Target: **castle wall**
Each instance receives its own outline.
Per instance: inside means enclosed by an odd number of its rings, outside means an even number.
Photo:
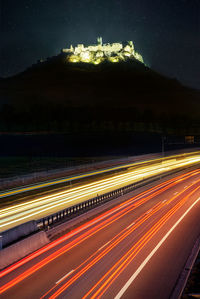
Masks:
[[[125,57],[133,57],[143,63],[143,59],[141,55],[134,50],[134,45],[132,41],[127,42],[126,44],[118,43],[106,44],[102,44],[102,39],[98,38],[98,44],[96,45],[91,45],[86,47],[82,44],[78,44],[74,49],[71,45],[70,49],[63,49],[62,51],[65,53],[72,53],[71,58],[68,59],[72,62],[76,62],[80,61],[85,62],[93,62],[93,63],[97,64],[107,57],[109,58],[109,60],[114,62],[125,59]],[[118,56],[118,59],[116,59],[116,56]],[[113,59],[110,59],[112,57],[113,55]],[[98,63],[95,63],[97,61],[98,59]]]

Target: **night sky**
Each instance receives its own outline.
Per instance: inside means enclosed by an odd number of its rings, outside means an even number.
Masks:
[[[12,75],[23,70],[39,59],[44,58],[58,54],[61,48],[69,46],[72,44],[83,43],[87,44],[96,43],[96,36],[102,36],[104,42],[115,42],[120,41],[133,40],[137,51],[142,54],[145,62],[148,66],[168,76],[179,79],[183,83],[200,89],[200,78],[199,74],[200,66],[200,0],[56,0],[0,0],[1,6],[1,24],[1,37],[0,76],[5,77]]]

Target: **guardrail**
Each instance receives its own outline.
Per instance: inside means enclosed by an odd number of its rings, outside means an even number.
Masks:
[[[71,219],[92,209],[102,204],[112,200],[132,191],[135,189],[157,180],[181,171],[187,169],[193,168],[193,166],[189,167],[189,168],[185,167],[181,169],[172,171],[168,171],[168,172],[156,175],[150,178],[144,179],[126,186],[117,189],[101,195],[97,196],[86,201],[80,202],[80,203],[57,212],[34,221],[35,225],[35,231],[42,230],[48,230],[54,226],[56,226]],[[20,225],[13,228],[0,234],[0,249],[5,248],[11,244],[29,236],[29,233],[24,232],[23,225],[27,231],[29,228],[29,223],[25,223],[22,225]],[[8,241],[6,244],[6,237],[3,241],[4,234],[8,234]],[[18,238],[13,239],[12,236],[16,236],[18,233]]]
[[[97,162],[93,162],[85,164],[68,167],[62,169],[46,170],[31,173],[18,176],[0,179],[0,191],[2,192],[8,189],[12,188],[16,188],[19,186],[23,186],[25,187],[34,184],[38,183],[39,184],[48,180],[55,181],[59,179],[63,179],[69,176],[76,176],[76,174],[82,174],[87,172],[91,172],[97,170],[105,169],[111,167],[123,166],[124,163],[136,163],[141,160],[141,162],[147,159],[151,159],[162,158],[162,153],[154,153],[152,154],[148,154],[129,157],[125,158],[109,160]]]
[[[93,198],[62,210],[58,212],[45,217],[37,221],[38,228],[42,230],[51,228],[51,227],[61,223],[61,222],[71,220],[75,215],[79,215],[101,204],[116,198],[130,192],[139,187],[141,187],[148,183],[150,183],[157,180],[169,175],[182,171],[187,168],[183,168],[180,170],[174,170],[172,173],[171,171],[164,174],[157,175],[147,179],[143,179],[143,180],[126,186],[104,194]]]
[[[24,188],[29,187],[36,184],[40,185],[50,180],[53,184],[50,185],[57,185],[56,181],[62,179],[67,179],[65,178],[78,174],[76,173],[82,174],[86,172],[90,172],[92,171],[105,169],[111,167],[115,167],[124,168],[124,163],[128,164],[141,162],[148,161],[148,159],[159,159],[163,158],[163,153],[150,153],[152,154],[147,154],[135,156],[131,156],[126,158],[110,160],[92,163],[90,163],[62,169],[48,170],[44,171],[36,172],[30,174],[13,177],[2,179],[0,177],[0,193],[4,193],[4,191],[11,191],[7,189],[13,188],[13,192],[19,185],[21,190]],[[194,148],[192,149],[184,149],[173,151],[169,151],[165,152],[165,158],[170,158],[171,155],[185,155],[194,154],[198,151],[199,153],[199,148]],[[40,187],[35,189],[40,189],[41,185]]]

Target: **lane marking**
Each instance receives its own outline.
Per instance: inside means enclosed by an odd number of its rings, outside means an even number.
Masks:
[[[61,243],[67,240],[77,234],[101,221],[102,219],[106,219],[109,216],[113,214],[117,211],[124,208],[125,207],[132,203],[145,197],[146,195],[146,191],[143,191],[143,192],[137,195],[136,195],[122,204],[119,204],[116,210],[116,207],[112,209],[108,212],[104,212],[101,217],[97,217],[93,220],[89,221],[89,223],[83,225],[77,229],[55,241],[54,242],[49,244],[41,249],[37,251],[21,261],[20,261],[0,272],[0,277],[1,277],[7,274],[13,270],[24,264],[26,262],[33,259],[34,258]],[[155,193],[158,194],[155,192],[164,192],[165,188],[169,187],[175,184],[176,180],[172,179],[171,179],[167,181],[155,187],[155,186],[151,188],[151,190],[152,194],[149,196],[156,196]],[[187,175],[184,174],[184,176],[187,180]]]
[[[103,250],[99,256],[97,255],[95,259],[104,256],[113,248],[112,246],[114,245],[114,247],[120,242],[120,238],[123,237],[123,240],[127,235],[126,231],[125,233],[126,228],[124,228],[122,232],[119,233],[107,243],[100,248],[99,250],[104,247],[109,243],[113,243],[106,248],[108,249]],[[87,260],[77,267],[74,271],[77,271],[83,265],[85,266],[87,263],[87,269],[86,271],[84,270],[85,268],[82,269],[83,272],[81,273],[83,274],[92,266],[88,266],[91,264],[92,260],[92,259],[95,255],[95,253],[93,253]],[[67,282],[68,286],[72,284],[73,283],[72,280],[77,280],[81,275],[79,271],[75,276],[77,277],[73,278],[73,277]],[[51,289],[40,298],[41,299],[46,298],[47,295],[50,294],[53,289],[55,289],[55,287]],[[116,237],[120,237],[118,239],[118,241]],[[90,262],[88,265],[87,262],[90,261]],[[115,240],[114,243],[111,241]],[[141,221],[143,219],[139,220]],[[144,216],[146,217],[145,214]],[[93,262],[94,264],[94,259]],[[66,283],[65,286],[66,288]],[[140,218],[142,217],[138,217]],[[116,243],[117,240],[117,244]],[[78,276],[76,275],[78,274]],[[129,233],[130,235],[130,232]],[[96,265],[96,262],[95,263]]]
[[[72,273],[74,272],[73,268],[71,271],[64,276],[59,280],[55,283],[57,284],[60,283],[62,281],[66,278]]]
[[[145,213],[148,214],[153,210],[151,208],[150,210]]]
[[[133,247],[112,266],[104,275],[89,291],[83,298],[89,298],[89,296],[94,290],[98,286],[104,281],[104,282],[101,287],[97,290],[95,294],[93,294],[92,298],[101,298],[102,296],[114,281],[125,269],[141,250],[152,238],[168,220],[186,201],[188,197],[189,196],[186,196],[178,203],[153,226]],[[198,187],[189,195],[191,195],[200,188]],[[114,269],[116,269],[113,274],[112,273]],[[184,192],[183,190],[182,193]],[[103,291],[101,290],[104,289]]]
[[[119,292],[115,297],[115,299],[120,299],[126,291],[136,278],[148,262],[153,256],[165,241],[168,237],[178,225],[183,219],[190,211],[200,200],[200,198],[198,198],[186,211],[172,227],[151,252],[147,257],[141,264],[138,268],[130,278]]]
[[[108,242],[98,249],[98,251],[99,251],[108,245],[111,241],[108,241]]]
[[[134,222],[130,224],[126,229],[128,229],[136,223]]]
[[[152,188],[152,195],[150,196],[154,196],[157,194],[158,190],[162,192],[167,189],[164,189],[175,184],[176,180],[172,179],[168,180],[168,181],[157,186]],[[0,273],[0,277],[1,277],[7,274],[16,268],[17,268],[22,265],[27,261],[27,258],[19,262],[8,268]],[[46,246],[42,249],[42,253],[45,252],[56,245],[57,245],[66,240],[70,237],[68,235],[63,237],[54,243]],[[86,228],[84,227],[88,227],[97,222],[98,222],[98,216],[95,220],[91,221],[86,225],[83,225],[78,231],[80,232]],[[128,200],[128,202],[132,202],[137,200],[138,196],[140,198],[145,196],[146,191],[143,191],[139,196],[137,195],[134,197]],[[6,286],[0,288],[0,293],[4,292],[6,290],[11,287],[9,282]],[[30,256],[29,255],[29,260],[30,260],[41,253],[41,249],[37,253]],[[12,286],[16,284],[20,281],[24,279],[24,277],[22,277],[15,282],[11,281],[13,282]],[[105,213],[100,217],[103,218],[107,218],[107,213]],[[108,213],[110,214],[114,213],[115,209],[114,208]],[[74,235],[78,232],[77,231],[73,232],[72,232],[70,236]],[[188,173],[186,176],[184,173],[184,176],[187,180]],[[121,203],[118,208],[119,210],[121,205]],[[29,273],[27,277],[32,274]],[[33,273],[38,270],[38,269],[33,272],[31,273]],[[128,203],[125,204],[128,205]]]
[[[178,194],[178,192],[175,192],[174,195]]]

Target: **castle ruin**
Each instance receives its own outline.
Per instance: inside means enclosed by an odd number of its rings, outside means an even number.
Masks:
[[[97,44],[93,45],[86,46],[83,44],[79,44],[75,47],[74,48],[71,44],[71,47],[66,49],[62,49],[62,53],[65,53],[67,56],[67,61],[73,63],[81,62],[88,63],[99,64],[104,61],[107,60],[111,62],[116,63],[114,62],[124,61],[128,58],[132,58],[144,63],[143,58],[140,54],[135,51],[133,42],[129,41],[124,44],[121,43],[103,44],[102,37],[97,38]]]

